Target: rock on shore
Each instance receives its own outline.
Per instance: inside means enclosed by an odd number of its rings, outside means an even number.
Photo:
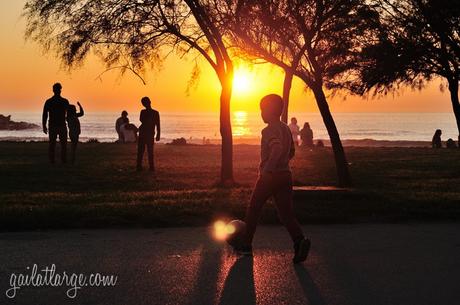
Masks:
[[[11,120],[11,115],[7,116],[0,114],[0,130],[18,130],[31,129],[39,127],[38,125],[32,123],[24,122],[16,122]]]

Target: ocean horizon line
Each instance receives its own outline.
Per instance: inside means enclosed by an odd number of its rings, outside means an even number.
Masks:
[[[358,111],[332,111],[333,116],[335,114],[450,114],[455,115],[450,111],[385,111],[374,112]],[[218,115],[220,111],[170,111],[162,111],[163,113],[174,114],[210,114]],[[114,110],[97,110],[89,112],[85,111],[86,112],[95,114],[112,113],[121,113],[122,110],[125,110],[129,112],[139,112],[143,109],[140,107],[133,110],[128,108],[124,109]],[[12,113],[22,114],[25,113],[42,113],[42,110],[7,110],[1,110],[0,114],[5,115]],[[300,114],[320,114],[320,111],[289,111],[289,113]],[[231,110],[232,113],[238,112],[242,112],[250,114],[257,114],[261,111],[243,110]]]
[[[342,139],[374,139],[380,141],[430,141],[435,131],[440,128],[443,133],[443,139],[453,138],[457,139],[458,131],[453,113],[336,113],[334,117],[339,132]],[[183,138],[188,139],[220,139],[219,116],[215,113],[161,112],[162,138],[169,139]],[[95,138],[101,141],[115,141],[118,137],[115,130],[115,121],[121,114],[113,111],[97,112],[92,112],[85,109],[85,114],[80,120],[82,132],[80,136],[83,139]],[[265,126],[258,112],[242,112],[234,111],[231,116],[233,133],[235,138],[259,138],[261,131]],[[37,124],[36,128],[24,130],[0,130],[0,139],[10,138],[31,139],[40,139],[46,137],[41,130],[41,111],[29,112],[10,113],[12,120]],[[315,139],[328,139],[328,134],[320,113],[304,112],[291,112],[290,116],[296,117],[300,128],[308,121],[313,130]],[[129,115],[130,122],[138,127],[140,125],[138,113],[136,112]]]

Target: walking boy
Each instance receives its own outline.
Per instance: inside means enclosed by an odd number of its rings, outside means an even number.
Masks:
[[[292,179],[289,162],[295,153],[295,148],[289,127],[279,120],[283,109],[283,99],[278,95],[273,94],[263,97],[260,103],[262,120],[268,125],[262,130],[261,151],[261,159],[259,171],[259,177],[254,188],[250,202],[247,208],[245,220],[246,226],[245,234],[242,245],[234,246],[235,250],[241,254],[248,255],[252,255],[252,241],[255,233],[258,220],[263,206],[270,197],[274,197],[279,216],[281,221],[287,229],[291,237],[294,244],[294,255],[293,262],[298,263],[306,260],[310,247],[310,240],[305,238],[301,228],[294,214],[292,198]]]
[[[153,155],[153,149],[155,134],[155,127],[156,129],[156,141],[158,142],[160,139],[160,121],[159,112],[151,108],[151,100],[147,97],[143,97],[141,100],[142,105],[146,108],[141,111],[140,116],[141,125],[139,128],[138,146],[137,163],[137,170],[140,171],[142,170],[142,161],[145,149],[147,147],[148,160],[149,164],[149,170],[153,172],[155,171]]]

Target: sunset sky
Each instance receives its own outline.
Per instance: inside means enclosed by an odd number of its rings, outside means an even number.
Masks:
[[[171,56],[159,71],[151,71],[146,74],[147,85],[143,85],[141,81],[132,74],[127,74],[121,77],[119,71],[111,71],[97,78],[104,70],[104,66],[94,57],[89,58],[82,68],[68,72],[62,68],[59,61],[51,54],[43,54],[38,46],[33,42],[24,42],[25,20],[20,17],[25,0],[2,0],[0,4],[0,37],[2,42],[0,49],[2,59],[0,73],[0,113],[11,111],[40,111],[45,99],[51,95],[51,85],[58,80],[63,84],[63,95],[73,103],[80,101],[88,111],[118,111],[122,109],[135,110],[140,107],[139,101],[142,96],[150,96],[156,108],[161,111],[181,111],[200,112],[217,111],[219,107],[218,100],[220,87],[216,76],[205,61],[201,61],[201,75],[197,88],[186,94],[187,85],[193,68],[192,58],[181,59],[176,56]],[[344,100],[344,95],[329,99],[331,108],[335,112],[452,112],[448,92],[440,92],[440,82],[435,82],[422,91],[403,90],[398,95],[379,98],[363,98],[348,96]],[[232,104],[232,111],[257,111],[259,98],[268,93],[281,93],[283,80],[281,72],[276,68],[266,65],[252,68],[241,63],[236,66],[236,81]],[[306,92],[300,82],[295,80],[291,96],[291,112],[316,112],[317,108],[311,93]]]

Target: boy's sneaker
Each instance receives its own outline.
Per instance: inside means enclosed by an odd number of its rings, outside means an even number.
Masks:
[[[252,250],[252,246],[233,246],[233,250],[239,255],[246,256],[251,256],[253,255]]]
[[[306,260],[307,256],[308,256],[311,244],[310,240],[306,238],[302,238],[301,240],[295,243],[294,248],[295,253],[294,255],[293,262],[296,263],[300,263]]]

